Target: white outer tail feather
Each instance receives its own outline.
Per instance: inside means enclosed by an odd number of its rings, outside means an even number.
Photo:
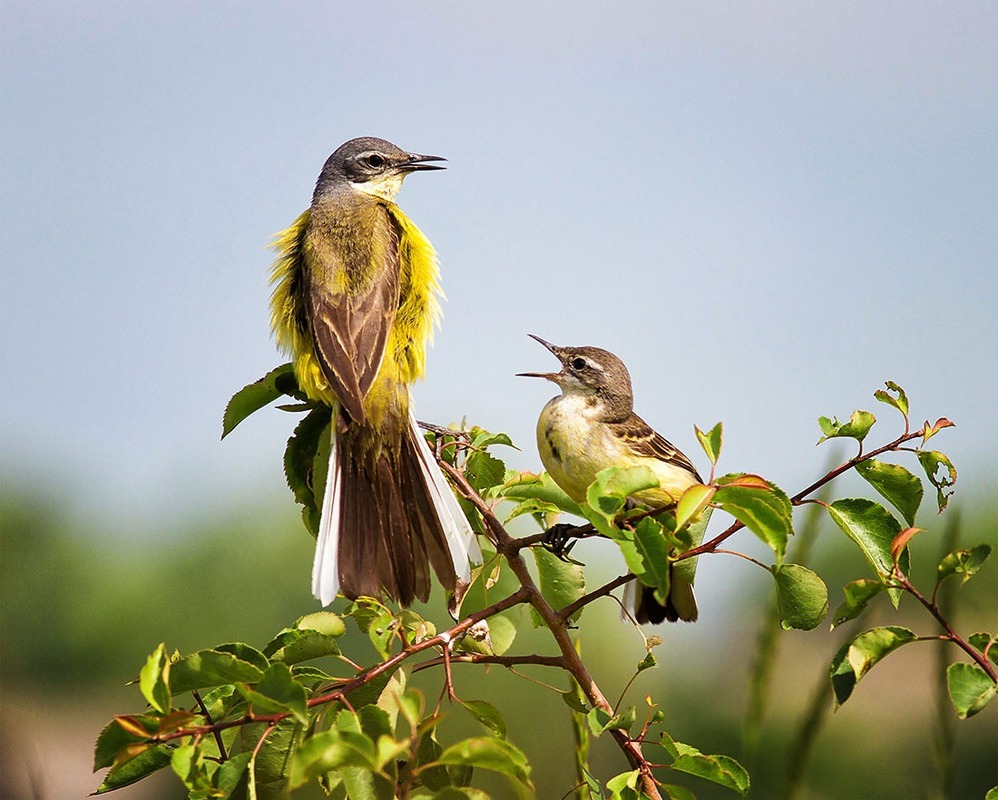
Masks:
[[[312,594],[325,606],[330,604],[335,598],[339,589],[338,562],[338,550],[341,519],[341,504],[340,487],[342,478],[337,452],[335,431],[331,431],[330,458],[326,479],[312,573]]]
[[[471,562],[482,563],[482,556],[477,538],[443,474],[420,429],[414,416],[410,411],[410,424],[417,444],[422,472],[434,503],[434,507],[443,529],[456,575],[460,581],[466,584],[470,582],[471,570]]]
[[[443,529],[455,571],[460,582],[470,583],[471,562],[481,563],[482,557],[477,538],[427,444],[414,417],[410,412],[410,423],[417,445],[421,469]],[[339,576],[338,551],[341,520],[341,504],[340,489],[342,478],[337,452],[335,431],[331,437],[330,461],[327,475],[312,573],[312,593],[325,607],[334,601],[339,589]]]

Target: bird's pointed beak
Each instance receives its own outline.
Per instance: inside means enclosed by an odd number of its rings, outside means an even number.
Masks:
[[[427,163],[428,162],[437,162],[446,161],[446,158],[438,156],[410,153],[408,158],[400,167],[408,172],[421,171],[442,170],[447,168],[442,165]]]
[[[535,373],[519,373],[514,376],[519,377],[531,377],[542,378],[557,383],[564,376],[564,372],[550,373]],[[527,335],[542,345],[554,355],[560,359],[559,351],[562,350],[558,346],[544,340],[532,333]]]
[[[533,334],[528,334],[528,336],[538,342],[558,358],[562,348],[547,341]]]

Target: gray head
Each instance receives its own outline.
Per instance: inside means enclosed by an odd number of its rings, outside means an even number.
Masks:
[[[371,137],[359,137],[346,142],[331,154],[325,163],[319,176],[313,197],[316,198],[328,191],[348,188],[392,201],[401,187],[403,179],[412,172],[445,169],[442,165],[427,163],[445,161],[442,157],[407,152],[387,140]]]
[[[556,383],[564,394],[574,393],[591,395],[603,401],[614,419],[627,417],[633,410],[633,395],[629,373],[623,362],[615,354],[603,349],[589,346],[575,347],[563,347],[552,344],[532,334],[528,334],[558,358],[562,366],[561,371],[556,373],[520,373],[525,377],[541,377]]]

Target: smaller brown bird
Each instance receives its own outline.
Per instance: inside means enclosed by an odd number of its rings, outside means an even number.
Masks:
[[[561,347],[529,334],[560,360],[563,369],[556,373],[521,373],[525,377],[541,377],[556,383],[562,391],[544,406],[537,424],[537,441],[541,460],[553,480],[576,502],[585,503],[587,489],[601,471],[613,467],[648,466],[659,480],[659,486],[638,492],[630,499],[636,503],[652,508],[674,505],[686,489],[702,482],[695,467],[683,453],[653,429],[633,411],[633,395],[629,373],[623,362],[611,352],[595,347]],[[693,588],[695,561],[686,560],[673,565],[668,600],[664,606],[656,600],[653,589],[644,586],[637,600],[635,611],[638,622],[696,621],[698,614]]]

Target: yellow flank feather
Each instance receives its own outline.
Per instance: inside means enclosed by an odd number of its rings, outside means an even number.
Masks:
[[[435,250],[427,238],[395,203],[383,199],[379,201],[396,223],[400,232],[399,251],[399,274],[400,299],[377,376],[365,400],[365,407],[375,424],[391,409],[406,411],[408,404],[408,391],[399,392],[399,385],[405,387],[424,375],[426,350],[441,315],[438,259]],[[273,247],[277,252],[270,279],[273,289],[270,303],[272,328],[279,348],[291,356],[299,385],[309,398],[337,408],[338,402],[323,374],[315,353],[315,346],[306,315],[303,242],[310,222],[310,211],[306,210],[285,230],[275,236]]]

